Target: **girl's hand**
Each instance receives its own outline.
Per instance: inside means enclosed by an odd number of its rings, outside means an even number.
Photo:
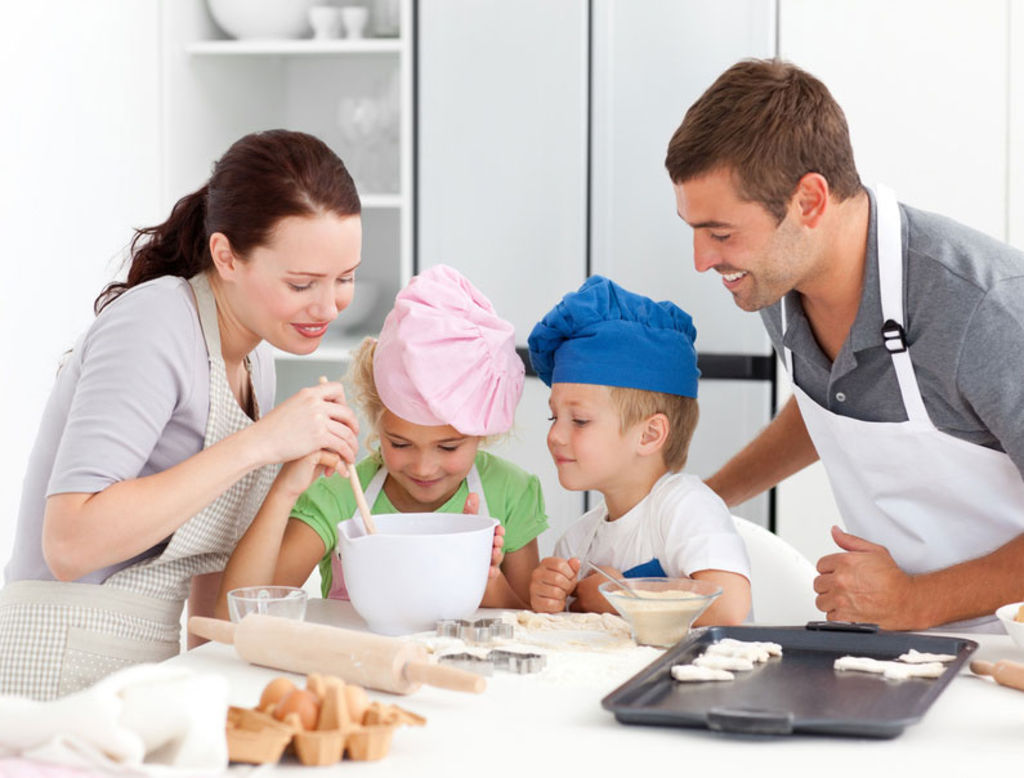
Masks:
[[[301,459],[319,451],[333,452],[345,463],[354,462],[358,449],[358,423],[354,412],[346,404],[343,386],[337,382],[325,382],[301,390],[277,406],[245,431],[255,439],[263,463],[273,464]]]
[[[503,550],[505,529],[500,523],[495,528],[493,540],[491,564],[488,575],[489,580],[495,578],[501,574],[500,566],[504,558],[504,554]],[[464,504],[463,513],[466,514],[477,515],[479,511],[479,495],[470,491]]]
[[[282,467],[275,480],[272,489],[282,494],[296,499],[321,475],[328,475],[339,470],[342,465],[342,460],[337,454],[331,451],[320,450],[286,463]]]
[[[505,529],[500,523],[495,527],[493,539],[491,565],[488,574],[488,578],[495,578],[501,574],[500,566],[504,559],[504,554],[503,550]]]

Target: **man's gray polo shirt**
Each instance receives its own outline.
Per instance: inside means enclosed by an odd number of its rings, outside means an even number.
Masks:
[[[1024,474],[1024,253],[949,219],[901,204],[904,277],[904,322],[910,355],[928,414],[937,428],[960,439],[1006,452]],[[895,422],[907,420],[890,355],[883,346],[881,333],[882,319],[878,278],[875,198],[871,195],[868,244],[862,297],[855,321],[833,364],[817,345],[796,292],[787,296],[788,329],[784,345],[792,350],[796,383],[815,401],[832,412],[864,421]],[[778,303],[761,311],[762,320],[777,352],[782,353],[781,317]]]

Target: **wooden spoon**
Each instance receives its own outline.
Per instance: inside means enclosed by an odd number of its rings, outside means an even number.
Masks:
[[[364,526],[365,531],[369,534],[376,534],[376,529],[354,464],[347,466],[347,473]],[[325,384],[329,380],[324,376],[320,376],[319,381],[320,384]]]

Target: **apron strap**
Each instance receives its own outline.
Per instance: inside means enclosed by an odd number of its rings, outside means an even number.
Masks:
[[[904,296],[903,256],[900,211],[894,193],[887,187],[881,185],[876,188],[878,269],[883,326],[882,331],[886,347],[889,351],[897,377],[904,406],[909,420],[930,423],[910,357],[905,337],[903,300]]]
[[[217,316],[216,302],[206,273],[200,272],[188,280],[195,296],[201,328],[207,348],[211,364],[222,364],[223,360]]]

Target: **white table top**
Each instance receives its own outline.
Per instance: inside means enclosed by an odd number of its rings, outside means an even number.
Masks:
[[[952,681],[921,720],[892,740],[810,736],[759,737],[729,735],[698,729],[620,725],[601,705],[599,700],[650,661],[649,649],[609,657],[608,666],[593,678],[579,672],[557,672],[556,656],[549,656],[550,673],[526,676],[495,672],[482,695],[470,695],[426,687],[404,698],[371,690],[371,698],[394,702],[427,718],[427,727],[398,729],[389,756],[375,764],[346,762],[334,769],[373,771],[373,776],[546,776],[565,771],[568,777],[619,775],[640,778],[715,769],[728,776],[885,776],[909,769],[923,776],[1019,774],[1024,765],[1024,692],[997,685],[966,671]],[[209,643],[169,661],[195,670],[223,674],[229,682],[231,704],[253,707],[268,680],[287,673],[246,664],[230,646]],[[365,628],[347,602],[311,600],[307,620],[354,628]],[[1024,662],[1024,652],[1003,635],[969,635],[981,645],[972,658]],[[257,770],[261,774],[292,775],[323,768],[306,768],[293,761],[270,767],[231,766],[231,775]]]

